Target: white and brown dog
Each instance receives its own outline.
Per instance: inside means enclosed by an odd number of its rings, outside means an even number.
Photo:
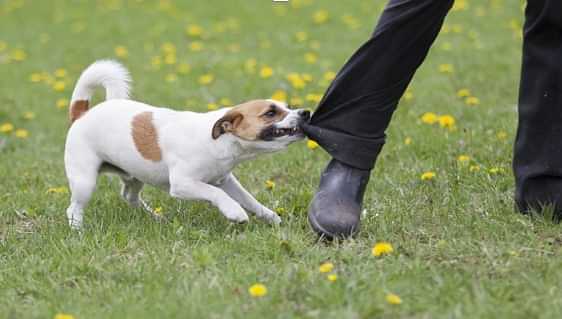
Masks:
[[[155,107],[128,99],[130,78],[127,70],[116,62],[104,60],[94,63],[85,70],[78,80],[72,96],[69,113],[71,124],[67,137],[65,149],[65,168],[71,192],[71,203],[67,210],[68,222],[73,229],[82,227],[84,209],[94,190],[98,174],[102,172],[117,173],[122,179],[121,196],[133,206],[142,207],[156,217],[155,213],[141,198],[140,193],[144,184],[156,186],[168,192],[173,197],[188,200],[205,200],[215,205],[229,221],[248,222],[248,217],[244,208],[272,223],[280,223],[281,219],[276,213],[261,204],[247,191],[243,188],[231,172],[237,164],[260,154],[282,150],[291,143],[303,139],[299,124],[309,118],[309,112],[304,110],[290,110],[285,103],[271,100],[254,100],[232,107],[206,113],[198,113]],[[94,88],[105,87],[107,100],[88,110]]]

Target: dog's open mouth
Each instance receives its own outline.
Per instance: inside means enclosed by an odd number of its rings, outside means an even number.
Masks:
[[[271,126],[265,129],[264,129],[260,135],[261,139],[266,141],[270,141],[276,138],[279,138],[285,136],[293,136],[302,134],[303,132],[300,127],[296,126],[297,127],[287,128],[280,128],[273,126]]]
[[[280,137],[288,135],[288,136],[292,136],[303,132],[302,131],[299,127],[294,127],[292,128],[278,128],[274,129],[273,134],[274,137]]]

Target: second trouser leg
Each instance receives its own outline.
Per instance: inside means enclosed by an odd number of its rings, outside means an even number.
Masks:
[[[516,201],[522,211],[532,208],[540,209],[541,205],[552,204],[560,217],[562,217],[562,14],[562,0],[529,0],[526,9],[521,80],[518,110],[519,116],[517,135],[515,145],[513,166],[516,182]]]
[[[351,166],[362,169],[371,169],[384,143],[385,131],[399,100],[407,87],[416,70],[425,58],[430,47],[440,30],[446,15],[454,0],[391,0],[385,9],[371,38],[359,48],[339,72],[325,94],[309,124],[304,127],[306,134],[317,142],[336,159]]]

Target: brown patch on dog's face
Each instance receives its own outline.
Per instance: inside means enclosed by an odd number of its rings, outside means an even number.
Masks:
[[[145,159],[156,162],[160,161],[162,158],[161,150],[158,141],[158,134],[153,122],[153,112],[144,112],[135,116],[132,121],[132,137],[137,150]]]
[[[69,120],[71,124],[79,118],[84,114],[86,113],[89,107],[89,101],[85,100],[78,100],[74,102],[73,102],[69,109]]]
[[[235,106],[230,110],[220,119],[213,125],[212,135],[213,139],[217,139],[221,135],[225,133],[231,133],[245,140],[254,141],[259,139],[263,130],[277,122],[282,121],[288,113],[286,109],[270,101],[264,100],[254,100]]]

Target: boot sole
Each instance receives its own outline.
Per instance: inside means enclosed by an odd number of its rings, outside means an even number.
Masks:
[[[356,228],[358,229],[352,229],[351,233],[347,235],[348,234],[344,235],[341,234],[337,235],[333,233],[328,231],[317,222],[314,218],[315,217],[311,217],[311,214],[308,214],[308,218],[309,224],[314,232],[318,235],[325,238],[329,240],[334,240],[332,239],[337,238],[344,239],[354,237],[358,232],[359,231],[359,227]]]

